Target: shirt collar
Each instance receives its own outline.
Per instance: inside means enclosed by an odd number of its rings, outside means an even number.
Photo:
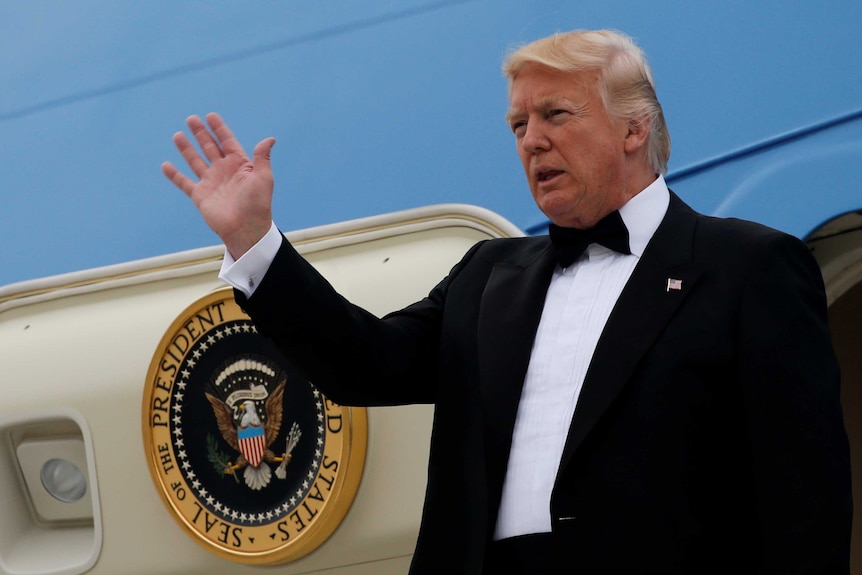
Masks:
[[[618,210],[629,232],[630,249],[633,255],[641,257],[647,245],[657,229],[665,215],[670,201],[670,194],[663,176],[659,175],[651,184],[633,197]]]

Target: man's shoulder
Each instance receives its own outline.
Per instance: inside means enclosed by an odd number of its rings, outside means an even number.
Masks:
[[[543,255],[550,246],[550,241],[547,235],[510,238],[497,238],[484,241],[479,246],[476,254],[477,258],[483,261],[519,263],[526,263]]]
[[[800,240],[782,231],[754,221],[733,217],[724,217],[704,214],[694,210],[677,197],[677,210],[689,212],[695,219],[695,241],[703,243],[713,243],[726,248],[745,246],[752,248],[758,245],[770,244],[776,242],[801,242]]]
[[[724,274],[741,277],[757,271],[772,262],[795,262],[803,264],[806,269],[816,269],[817,265],[808,246],[800,239],[784,232],[759,223],[743,219],[702,214],[692,209],[676,196],[672,197],[665,228],[661,232],[661,241],[656,244],[657,255],[665,258],[664,249],[689,258]]]
[[[450,276],[460,275],[466,271],[466,277],[474,278],[476,274],[481,275],[489,274],[493,268],[499,265],[508,265],[522,268],[526,268],[542,260],[551,245],[548,236],[528,236],[530,237],[506,238],[498,238],[483,240],[473,246],[453,269]]]
[[[699,215],[698,231],[703,235],[723,241],[752,242],[756,243],[776,241],[780,238],[790,238],[789,234],[757,222],[733,217],[723,217],[704,215]]]

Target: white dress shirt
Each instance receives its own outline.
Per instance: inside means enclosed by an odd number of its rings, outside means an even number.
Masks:
[[[659,176],[653,183],[633,198],[619,210],[629,232],[630,255],[621,254],[598,244],[591,244],[580,258],[568,268],[557,267],[552,276],[533,346],[515,421],[512,442],[494,536],[495,540],[527,534],[551,531],[550,499],[568,432],[585,376],[600,336],[618,298],[669,206],[669,193],[663,177]]]
[[[616,301],[666,212],[669,202],[669,192],[663,177],[659,176],[653,183],[638,194],[619,210],[629,232],[631,255],[620,254],[597,244],[590,245],[580,259],[566,269],[557,267],[552,276],[534,343],[517,413],[512,443],[494,537],[500,539],[525,534],[551,531],[550,498],[571,421],[586,373],[600,335]],[[236,262],[226,250],[219,277],[250,298],[280,248],[282,236],[273,222],[268,233]]]
[[[226,248],[219,276],[221,280],[229,284],[249,297],[253,294],[275,257],[281,245],[283,237],[273,221],[267,234],[242,256],[235,261]]]

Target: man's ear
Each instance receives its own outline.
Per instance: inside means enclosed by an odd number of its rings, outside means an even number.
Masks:
[[[636,152],[644,147],[649,136],[651,124],[650,117],[643,117],[638,119],[633,119],[628,122],[628,131],[624,143],[625,152],[632,153]]]

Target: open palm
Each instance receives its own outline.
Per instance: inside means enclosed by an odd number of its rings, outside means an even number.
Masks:
[[[203,158],[182,131],[175,134],[173,140],[191,170],[198,178],[197,182],[184,175],[170,162],[162,163],[162,171],[169,180],[190,197],[208,225],[222,240],[232,256],[237,259],[266,234],[270,227],[272,219],[271,207],[273,188],[273,179],[270,161],[270,152],[275,142],[274,138],[266,138],[256,145],[251,160],[222,119],[215,112],[206,115],[206,124],[197,116],[188,117],[187,124],[199,145]]]

